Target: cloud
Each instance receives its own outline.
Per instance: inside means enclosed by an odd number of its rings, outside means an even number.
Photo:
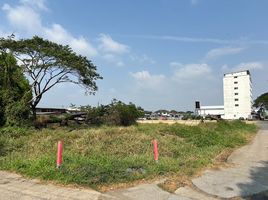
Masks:
[[[116,64],[116,66],[121,67],[125,66],[124,62],[122,61],[118,61]]]
[[[227,64],[226,64],[221,67],[221,71],[225,72],[229,70],[230,70]]]
[[[208,60],[215,59],[223,56],[230,55],[234,55],[239,53],[245,49],[246,48],[240,48],[228,47],[224,47],[222,48],[216,48],[211,50],[206,54],[205,59]]]
[[[100,43],[99,48],[102,51],[106,53],[119,54],[121,54],[128,53],[130,48],[126,45],[118,42],[112,39],[111,36],[102,33],[101,35],[100,33],[99,39],[98,39]]]
[[[44,36],[49,39],[53,41],[61,44],[70,45],[73,49],[75,51],[83,55],[87,55],[94,56],[98,53],[96,49],[92,46],[90,42],[89,42],[83,37],[76,38],[74,37],[60,25],[58,24],[54,24],[50,27],[43,27],[44,31]]]
[[[257,62],[258,61],[254,62],[250,62],[237,64],[236,66],[232,67],[230,67],[226,64],[221,67],[221,70],[225,73],[235,72],[237,71],[248,70],[252,71],[253,70],[259,70],[263,69],[264,64],[261,62]]]
[[[138,85],[142,88],[152,89],[156,89],[160,86],[165,82],[165,76],[161,74],[157,75],[153,75],[149,73],[150,72],[143,70],[145,71],[142,71],[134,73],[131,72],[130,75],[137,81]]]
[[[160,80],[166,77],[163,75],[152,75],[147,71],[139,71],[141,72],[131,73],[131,74],[134,78],[140,81],[147,81],[156,80]]]
[[[173,76],[173,80],[178,80],[176,81],[184,80],[188,80],[195,79],[201,77],[207,78],[210,74],[211,72],[211,68],[206,64],[188,64],[186,65],[179,67],[181,68],[176,69]]]
[[[107,62],[114,65],[114,66],[121,67],[125,66],[124,62],[123,62],[121,57],[118,55],[108,53],[100,56],[102,57],[101,58]]]
[[[234,67],[233,70],[238,70],[236,71],[243,70],[252,70],[261,69],[263,68],[263,64],[260,62],[249,62],[245,63],[241,63]]]
[[[157,40],[165,40],[178,42],[195,43],[209,43],[213,44],[232,45],[268,45],[268,40],[253,40],[246,38],[233,39],[229,39],[211,38],[191,37],[178,36],[164,35],[119,35],[123,37],[142,39]]]
[[[48,10],[48,9],[45,4],[45,0],[20,0],[21,3],[25,5],[29,5],[33,7],[37,8],[41,10]]]
[[[71,38],[70,41],[70,45],[73,49],[74,51],[78,52],[83,55],[85,55],[92,56],[92,57],[97,55],[98,53],[96,49],[92,46],[90,42],[85,39],[85,38],[81,36],[82,37],[76,38]]]
[[[102,53],[101,57],[106,61],[116,66],[121,67],[125,65],[123,61],[122,62],[123,56],[122,58],[123,54],[129,53],[130,49],[130,47],[124,44],[118,42],[111,38],[113,37],[110,36],[102,33],[101,35],[100,33],[98,40],[99,43],[98,48],[101,53]]]
[[[193,5],[196,5],[200,2],[197,0],[190,0],[192,6]]]
[[[144,64],[146,63],[151,64],[155,64],[156,62],[154,59],[145,54],[141,55],[142,56],[133,54],[131,56],[130,54],[130,59],[133,61],[135,61],[139,63],[140,64]]]
[[[139,105],[146,106],[146,109],[154,110],[159,109],[159,105],[164,106],[161,108],[170,109],[179,109],[183,110],[188,109],[194,109],[194,101],[198,99],[206,104],[218,104],[222,101],[218,102],[219,98],[222,94],[222,88],[221,90],[222,79],[215,79],[211,78],[211,71],[210,67],[206,64],[188,64],[184,65],[179,63],[179,67],[177,62],[171,62],[176,64],[176,68],[172,69],[172,75],[168,76],[161,74],[152,74],[148,71],[145,70],[129,74],[135,79],[134,85],[131,85],[131,93],[128,94],[133,102],[135,102]]]
[[[2,8],[2,10],[6,12],[6,16],[10,24],[17,29],[30,33],[34,32],[38,34],[41,33],[42,29],[41,19],[39,14],[33,9],[30,7],[23,4],[15,7],[12,7],[8,4],[4,4]]]
[[[17,30],[26,32],[29,35],[39,35],[54,42],[66,45],[70,45],[74,51],[85,56],[92,57],[98,55],[97,49],[95,49],[91,43],[81,36],[79,37],[75,37],[69,32],[65,29],[59,24],[54,23],[50,26],[43,25],[39,11],[41,9],[46,9],[44,2],[46,1],[42,0],[32,1],[28,0],[21,0],[19,5],[13,7],[8,4],[4,4],[1,10],[5,11],[7,19],[11,26]]]
[[[183,66],[183,64],[178,62],[170,62],[170,66],[173,67],[179,67]]]

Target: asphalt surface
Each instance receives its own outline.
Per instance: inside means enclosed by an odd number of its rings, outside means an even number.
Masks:
[[[224,168],[220,170],[207,170],[202,176],[192,180],[193,184],[200,190],[210,195],[221,198],[246,197],[263,192],[268,191],[268,122],[267,121],[258,123],[260,129],[252,143],[237,150],[228,158],[228,162],[234,164],[234,167],[228,168]]]
[[[32,179],[26,179],[21,176],[16,174],[3,171],[0,171],[0,200],[58,200],[96,200],[100,197],[101,193],[90,189],[78,188],[64,187],[52,184],[42,183],[38,180]]]

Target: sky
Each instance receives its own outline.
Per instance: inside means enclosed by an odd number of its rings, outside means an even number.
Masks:
[[[84,89],[74,84],[64,84],[56,86],[45,94],[39,106],[48,107],[67,107],[71,104],[96,106],[100,104],[109,104],[114,97],[126,103],[131,102],[147,110],[174,109],[180,111],[193,110],[195,100],[201,101],[201,105],[223,105],[223,88],[222,80],[224,73],[229,73],[246,69],[250,71],[252,76],[253,94],[254,99],[263,93],[268,91],[268,0],[145,0],[76,0],[0,0],[0,37],[5,37],[14,33],[18,39],[31,37],[37,35],[60,44],[70,45],[74,51],[88,58],[97,66],[97,71],[104,79],[97,81],[98,90],[95,95],[86,95]]]

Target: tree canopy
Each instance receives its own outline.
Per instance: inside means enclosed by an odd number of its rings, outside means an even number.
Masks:
[[[84,56],[78,55],[67,45],[65,46],[46,40],[35,35],[33,38],[29,39],[14,40],[11,38],[3,39],[5,38],[0,39],[0,52],[10,52],[14,55],[18,62],[18,64],[29,79],[33,93],[32,99],[30,101],[32,109],[35,116],[35,109],[45,93],[57,84],[67,82],[77,84],[84,87],[89,94],[94,94],[97,89],[96,80],[103,78],[97,73],[97,67]]]
[[[113,99],[111,103],[107,105],[102,105],[97,107],[85,106],[80,107],[81,111],[85,112],[86,114],[86,123],[91,124],[96,124],[119,125],[128,126],[136,123],[136,121],[139,117],[144,116],[144,111],[141,107],[137,107],[136,105],[132,103],[126,104],[121,101],[119,101],[115,99]]]
[[[267,110],[268,108],[268,92],[266,93],[265,93],[256,98],[254,102],[254,106],[257,107],[261,106],[261,105],[265,107]]]
[[[10,53],[0,52],[0,75],[1,73],[0,80],[0,125],[7,124],[11,125],[18,124],[24,124],[29,119],[30,111],[30,104],[27,102],[31,99],[32,95],[30,90],[30,86],[27,79],[25,78],[21,69],[17,66],[16,59]]]

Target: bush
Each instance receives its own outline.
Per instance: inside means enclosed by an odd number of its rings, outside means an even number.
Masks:
[[[6,126],[8,127],[0,128],[0,157],[3,156],[5,156],[13,151],[21,149],[24,146],[23,141],[24,139],[22,138],[25,138],[32,133],[31,130],[32,129],[18,127],[16,126],[12,127],[10,126]]]
[[[98,107],[84,106],[81,107],[81,111],[87,112],[86,113],[86,118],[85,120],[87,124],[93,124],[98,125],[102,124],[102,118],[105,114],[106,113],[106,109],[105,106],[102,105]]]
[[[131,103],[127,104],[126,104],[120,101],[114,100],[113,100],[111,104],[107,105],[106,106],[102,105],[98,107],[85,106],[80,109],[85,112],[86,112],[86,123],[90,124],[101,125],[99,124],[114,125],[119,125],[128,126],[134,124],[139,117],[143,116],[143,111],[141,108],[134,106],[136,105]]]
[[[7,105],[5,111],[6,125],[11,125],[11,126],[15,125],[22,126],[29,124],[30,109],[28,105],[24,105],[26,104],[22,101],[15,101],[17,102],[13,102]]]
[[[11,53],[0,52],[0,75],[1,73],[0,80],[0,126],[5,125],[23,125],[29,120],[30,112],[30,105],[28,102],[32,99],[31,89],[30,85],[26,78],[24,77],[22,69],[17,66],[15,57]]]
[[[1,103],[1,99],[0,101],[0,127],[4,125],[5,122],[4,113],[3,105]]]
[[[108,110],[108,115],[113,116],[112,119],[114,123],[114,125],[119,125],[128,126],[134,124],[139,117],[142,116],[141,113],[134,104],[131,103],[127,105],[119,101],[116,101],[111,104],[109,109]],[[112,124],[111,121],[108,121],[106,122]]]

